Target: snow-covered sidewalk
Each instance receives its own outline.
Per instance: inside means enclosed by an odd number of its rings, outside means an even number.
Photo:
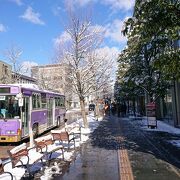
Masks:
[[[148,128],[148,124],[147,117],[144,117],[140,120],[134,120],[134,122],[136,122],[139,126],[139,127],[145,131],[155,131],[164,132],[174,135],[172,134],[179,136],[180,136],[180,128],[176,128],[171,125],[166,123],[165,121],[161,120],[157,120],[157,128],[151,129],[152,128]],[[180,148],[180,139],[175,139],[177,140],[173,140],[169,141],[170,143],[179,148]]]
[[[84,128],[82,119],[78,119],[77,121],[67,125],[66,126],[67,129],[73,127],[74,127],[77,125],[81,127],[81,141],[79,138],[75,139],[75,146],[76,148],[80,146],[81,144],[86,142],[89,138],[89,134],[95,130],[98,127],[99,123],[103,118],[98,118],[98,122],[96,119],[92,114],[89,114],[87,118],[88,119],[89,127],[90,128]],[[13,179],[16,179],[17,180],[22,178],[25,174],[25,170],[23,167],[19,167],[13,168],[12,167],[11,163],[9,163],[4,166],[4,170],[12,173],[13,177]],[[36,172],[36,171],[44,169],[44,172],[42,176],[41,177],[42,180],[48,179],[56,172],[52,171],[54,172],[51,171],[52,167],[51,168],[47,166],[45,168],[42,163],[38,163],[38,165],[35,164],[31,169],[32,169],[32,172]],[[73,158],[74,151],[75,151],[73,146],[71,143],[70,150],[71,151],[64,151],[64,161],[71,161]],[[53,153],[51,158],[61,159],[62,159],[62,155],[61,150],[59,150],[55,152],[57,153]],[[1,174],[0,177],[0,179],[5,180],[11,179],[10,175],[8,174]],[[29,155],[31,159],[31,156],[35,157],[39,154],[35,151],[34,152],[29,154]],[[59,172],[60,170],[57,164],[58,163],[55,163],[53,168]],[[68,144],[62,144],[66,147],[64,148],[67,148]],[[71,129],[71,132],[76,131],[76,129]],[[5,163],[10,160],[6,160],[6,161],[2,163]],[[63,129],[59,130],[61,131],[65,130]],[[43,136],[43,138],[46,138],[46,136]]]

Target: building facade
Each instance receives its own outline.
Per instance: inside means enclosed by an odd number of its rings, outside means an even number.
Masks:
[[[12,70],[12,66],[2,61],[0,61],[0,83],[3,84],[11,83],[11,78]]]
[[[34,78],[24,75],[17,73],[12,72],[12,77],[11,75],[12,83],[23,84],[37,84],[37,80]]]
[[[69,77],[70,73],[70,68],[67,64],[61,63],[63,64],[53,64],[41,66],[33,66],[31,69],[31,77],[37,79],[37,84],[41,87],[45,89],[53,90],[58,92],[66,96],[66,107],[68,108],[75,107],[79,107],[79,102],[77,96],[73,93],[72,89],[72,85],[71,81]]]
[[[64,64],[53,64],[51,65],[37,66],[33,66],[31,69],[31,77],[37,79],[38,85],[45,89],[52,89],[57,91],[61,93],[61,94],[65,94],[66,88],[65,90],[65,86],[67,81],[66,75],[67,77],[68,71],[68,66],[67,66]]]
[[[12,70],[12,66],[7,63],[3,61],[0,61],[0,83],[3,84],[10,84],[14,83],[23,84],[35,84],[37,83],[36,79],[33,78],[22,74],[13,72]]]

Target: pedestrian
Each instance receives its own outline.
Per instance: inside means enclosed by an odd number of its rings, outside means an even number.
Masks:
[[[121,107],[122,109],[122,115],[123,117],[127,114],[126,113],[127,108],[125,102],[124,105],[123,103]]]
[[[104,110],[104,106],[103,103],[100,103],[99,107],[100,115],[103,116],[104,116],[105,112]]]
[[[117,116],[120,117],[120,103],[118,101],[116,108],[117,112]]]
[[[109,109],[110,111],[109,104],[106,103],[104,108],[105,110],[105,115],[109,115]]]
[[[115,102],[112,102],[111,105],[111,111],[112,115],[115,115],[116,111],[116,106]]]

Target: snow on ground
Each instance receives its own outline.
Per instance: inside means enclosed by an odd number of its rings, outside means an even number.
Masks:
[[[137,120],[140,125],[140,126],[143,130],[152,131],[157,131],[166,132],[171,134],[180,135],[180,128],[176,128],[171,125],[168,124],[161,120],[162,121],[158,120],[157,121],[157,128],[151,129],[152,128],[148,128],[148,124],[147,117],[143,117],[142,120]],[[168,142],[169,142],[173,145],[177,147],[180,147],[180,140],[168,140]]]
[[[80,126],[81,128],[81,142],[79,137],[78,139],[77,137],[75,144],[76,147],[79,147],[82,143],[86,142],[89,138],[89,134],[95,130],[98,127],[99,123],[103,118],[98,118],[98,120],[97,122],[97,118],[95,118],[93,114],[89,114],[87,118],[88,119],[89,127],[90,128],[84,128],[82,119],[78,119],[77,121],[67,125],[65,126],[67,127],[64,128],[71,129],[71,132],[73,132],[73,128],[72,130],[71,127]],[[40,162],[40,163],[33,164],[32,168],[30,169],[33,171],[39,170],[44,168],[44,175],[40,177],[43,180],[49,179],[50,176],[55,173],[60,173],[61,169],[59,167],[57,163],[54,163],[54,166],[52,167],[43,166],[43,163]],[[13,168],[12,167],[11,163],[9,163],[4,166],[5,171],[11,172],[15,178],[17,180],[21,179],[21,177],[23,177],[25,173],[25,169],[20,167],[11,169]],[[70,151],[64,151],[64,160],[67,161],[71,161],[73,157],[74,151],[74,146],[71,142],[70,144]],[[52,154],[52,158],[61,159],[62,159],[62,153],[60,149]],[[5,180],[11,179],[11,177],[7,174],[2,174],[1,176],[0,174],[0,179]],[[35,151],[32,152],[34,153],[30,153],[30,160],[32,157],[35,158],[40,154]],[[63,143],[63,145],[66,147],[64,148],[68,148],[67,143]],[[75,128],[74,130],[75,132],[73,133],[77,133]],[[57,144],[57,147],[59,143],[54,142]],[[64,129],[60,130],[58,131],[63,131]],[[10,160],[6,160],[7,163]],[[47,135],[47,138],[48,138],[49,135]],[[41,136],[39,139],[42,138]],[[44,160],[43,160],[44,162],[46,161]],[[46,136],[44,136],[45,137],[46,139]],[[53,167],[53,172],[52,170]]]
[[[170,143],[179,148],[180,148],[180,140],[173,140],[169,141]]]
[[[173,127],[173,126],[168,124],[161,120],[162,121],[158,120],[157,121],[157,128],[154,129],[148,128],[147,124],[148,126],[148,123],[147,118],[142,118],[144,119],[140,120],[142,126],[144,130],[155,131],[160,131],[167,132],[173,134],[179,134],[180,136],[180,129],[178,128]]]

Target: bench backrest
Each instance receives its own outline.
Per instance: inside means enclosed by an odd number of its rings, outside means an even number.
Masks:
[[[63,141],[69,141],[69,136],[68,132],[61,132],[60,135],[60,139]]]
[[[37,148],[41,148],[41,149],[48,146],[49,145],[53,144],[54,142],[52,138],[47,138],[49,139],[41,139],[40,141],[36,141],[35,139],[35,143],[37,147]]]
[[[20,160],[22,156],[28,156],[28,152],[26,144],[25,146],[19,145],[21,146],[18,146],[16,147],[11,150],[7,150],[7,154],[8,153],[12,163],[12,167],[15,167],[16,163]]]
[[[51,132],[54,142],[55,140],[68,141],[69,141],[69,136],[68,132],[63,132],[57,133]]]

